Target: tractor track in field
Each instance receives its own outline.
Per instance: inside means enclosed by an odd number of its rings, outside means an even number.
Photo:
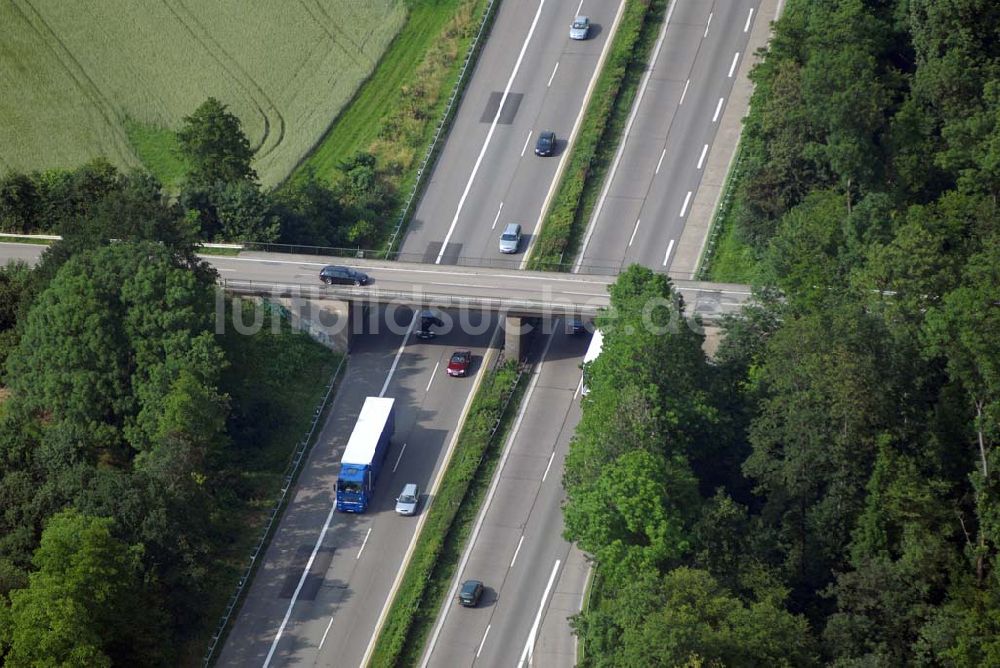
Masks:
[[[161,0],[161,2],[179,23],[220,67],[245,93],[263,119],[263,131],[259,144],[251,147],[258,159],[267,156],[281,144],[285,136],[286,126],[284,118],[278,107],[263,89],[229,53],[219,44],[191,10],[184,4],[183,0]]]
[[[103,119],[110,133],[116,139],[114,148],[125,164],[133,163],[135,158],[124,132],[117,108],[104,94],[69,48],[52,28],[37,8],[28,0],[12,0],[12,6],[50,52],[94,109]]]
[[[336,24],[318,0],[298,0],[300,5],[318,27],[327,35],[328,39],[358,67],[364,67],[355,54],[365,55],[359,46],[343,31],[337,29]],[[355,52],[348,50],[341,41],[341,37],[357,51]],[[367,59],[371,65],[371,59]]]

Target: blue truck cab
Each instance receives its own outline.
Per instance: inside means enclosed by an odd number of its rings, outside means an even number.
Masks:
[[[394,398],[368,397],[363,406],[342,457],[336,490],[336,507],[338,511],[362,513],[366,511],[373,497],[376,483],[394,430]]]

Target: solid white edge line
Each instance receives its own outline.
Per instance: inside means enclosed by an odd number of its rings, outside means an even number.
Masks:
[[[524,157],[532,135],[532,131],[529,131],[526,138],[525,142],[520,153],[520,157]],[[498,214],[499,216],[499,211]]]
[[[635,237],[641,220],[642,219],[638,219],[638,217],[628,244],[628,247],[631,247],[633,243]]]
[[[670,5],[664,20],[652,58],[647,68],[622,135],[611,169],[605,177],[600,197],[591,215],[586,234],[573,267],[573,273],[577,273],[581,266],[594,231],[623,155],[626,144],[650,79],[661,51],[669,22],[676,4],[676,0],[671,0]]]
[[[495,229],[497,223],[499,219],[504,203],[501,201],[496,215],[493,222],[491,229]],[[530,140],[530,132],[528,136]],[[522,154],[523,156],[523,151]]]
[[[728,74],[728,78],[732,78],[736,68],[739,58],[741,52],[736,52]]]
[[[542,482],[546,482],[545,481],[550,470],[554,459],[555,451],[553,450],[548,461],[545,471],[542,478]]]
[[[368,663],[375,646],[378,636],[382,629],[390,606],[400,585],[422,529],[428,515],[427,511],[439,489],[444,472],[449,464],[460,434],[461,430],[470,408],[473,399],[486,374],[476,374],[475,381],[464,404],[456,427],[435,478],[428,493],[428,500],[424,508],[425,512],[418,513],[417,526],[411,538],[403,557],[401,566],[398,570],[383,605],[359,667],[364,668]],[[491,337],[489,350],[484,357],[483,364],[484,368],[488,363],[488,359],[497,341],[501,323],[499,319]]]
[[[692,191],[688,191],[683,203],[682,208],[680,212],[679,217],[683,218],[685,215],[692,196]]]
[[[724,103],[724,98],[720,98],[717,105],[715,112],[713,116],[712,122],[715,123],[718,119]]]
[[[511,561],[509,567],[509,569],[513,568],[515,562],[523,543],[525,535],[523,533],[520,538]]]
[[[699,159],[697,165],[696,169],[701,170],[703,166],[704,162],[709,146],[708,144],[705,144],[702,151]]]
[[[461,575],[466,567],[499,484],[502,473],[519,430],[539,378],[551,344],[555,337],[550,335],[521,404],[519,412],[506,443],[501,457],[473,529],[467,540],[466,546],[459,564],[454,573],[454,580],[440,608],[435,625],[429,640],[425,647],[420,667],[426,668],[449,612],[458,589]],[[557,326],[560,319],[556,319]]]
[[[476,653],[476,658],[480,658],[479,657],[484,646],[489,633],[492,626],[488,624]]]
[[[745,26],[743,32],[745,33],[749,31],[751,24],[753,15],[755,10],[751,7],[749,11],[749,14],[746,20]]]
[[[317,649],[321,649],[326,639],[333,622],[333,618],[332,615],[325,630]]]
[[[703,38],[707,38],[707,36],[709,32],[710,25],[713,17],[713,13],[710,13],[707,20],[706,27],[704,33]]]
[[[390,383],[397,367],[402,354],[406,346],[417,320],[418,311],[415,310],[409,327],[403,338],[384,383],[378,396],[383,398]]]
[[[581,0],[581,1],[576,11],[575,17],[576,15],[577,17],[581,13],[584,2],[584,0]]]
[[[336,503],[334,502],[329,511],[325,522],[303,571],[295,590],[290,600],[283,619],[275,636],[272,642],[263,664],[263,668],[268,668],[271,661],[290,618],[292,610],[303,587],[313,563],[327,532],[336,508]]]
[[[359,560],[370,536],[372,531],[372,527],[369,527],[362,544],[356,557],[357,560]]]
[[[666,149],[664,148],[661,153],[661,155],[658,161],[654,174],[658,174],[662,165],[663,160],[664,160]]]
[[[687,79],[683,90],[682,95],[678,104],[678,107],[682,105],[686,96],[690,83],[690,79]]]
[[[395,473],[401,460],[407,444],[405,443],[404,443],[400,451],[400,453],[394,466],[392,470],[393,473]]]
[[[534,644],[548,597],[553,585],[558,572],[562,560],[556,559],[546,587],[543,593],[537,614],[518,664],[518,668],[524,665],[526,659],[531,662],[533,655]]]
[[[502,111],[517,73],[521,64],[540,17],[542,8],[546,0],[540,0],[534,19],[530,27],[503,93],[497,110],[475,164],[459,201],[458,206],[450,227],[442,243],[441,249],[434,264],[440,264],[448,244],[456,226],[463,207],[497,126]]]
[[[559,66],[559,62],[557,61],[554,68],[549,80],[548,79],[547,87],[550,87],[557,71]]]
[[[428,392],[436,376],[437,371],[440,365],[440,360],[435,365],[429,380],[425,388],[425,394]]]
[[[668,262],[670,254],[674,246],[675,240],[671,239],[669,242],[665,255],[662,266],[666,266]]]

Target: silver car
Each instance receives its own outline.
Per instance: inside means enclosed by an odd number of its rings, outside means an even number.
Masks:
[[[577,16],[572,23],[569,33],[569,37],[574,40],[586,40],[589,34],[590,22],[589,17],[585,16]]]
[[[521,237],[521,228],[520,224],[511,223],[506,225],[499,241],[499,252],[509,254],[518,252]]]
[[[395,509],[400,515],[409,516],[416,514],[417,507],[419,499],[419,493],[418,486],[413,483],[407,483],[404,487],[399,497],[397,497]]]

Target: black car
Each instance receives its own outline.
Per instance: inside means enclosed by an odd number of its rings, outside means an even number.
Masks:
[[[578,318],[573,318],[570,322],[570,330],[572,334],[582,334],[586,332],[586,326],[582,319]]]
[[[484,590],[484,586],[482,582],[477,580],[468,580],[463,583],[458,596],[459,604],[465,607],[475,607],[478,603]]]
[[[362,272],[344,266],[328,265],[321,270],[319,275],[322,282],[328,285],[339,284],[360,286],[367,285],[370,281],[370,277]]]
[[[556,137],[554,131],[544,131],[539,134],[535,149],[535,154],[538,156],[551,156],[554,151],[556,143]]]

